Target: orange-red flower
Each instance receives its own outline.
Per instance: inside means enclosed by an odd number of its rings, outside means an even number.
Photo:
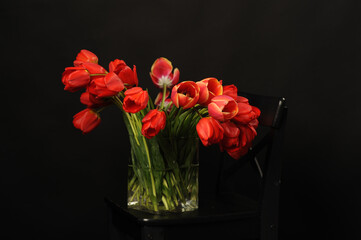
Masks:
[[[147,105],[149,98],[148,92],[141,89],[143,88],[138,87],[134,87],[125,91],[125,97],[123,103],[123,107],[124,111],[131,113],[136,113],[145,108]]]
[[[211,101],[213,97],[224,94],[223,93],[223,88],[221,82],[219,81],[215,78],[207,78],[197,82],[197,84],[200,88],[200,96],[198,102],[200,104],[204,106],[207,106]]]
[[[223,86],[223,95],[227,95],[231,97],[236,100],[237,98],[237,96],[238,90],[236,86],[232,84],[233,85],[229,85]]]
[[[164,129],[166,124],[166,116],[164,112],[156,109],[152,109],[154,110],[151,110],[146,114],[142,120],[142,124],[143,122],[141,133],[142,131],[142,135],[149,139],[155,136],[159,133],[159,131]]]
[[[197,124],[196,128],[198,135],[204,146],[209,146],[213,144],[217,143],[221,141],[223,137],[223,129],[222,127],[218,121],[211,117],[207,117],[199,120],[198,124]]]
[[[180,73],[177,67],[174,69],[174,73],[172,73],[173,67],[171,62],[167,59],[163,57],[160,58],[156,59],[151,68],[150,76],[154,84],[159,88],[163,88],[164,86],[168,88],[170,88],[174,85],[178,83]]]
[[[78,53],[75,61],[74,62],[74,66],[81,66],[82,63],[86,62],[90,63],[94,63],[97,64],[98,62],[98,57],[93,53],[87,50],[83,49]]]
[[[75,127],[75,128],[79,129],[85,134],[91,131],[96,127],[98,126],[101,120],[98,114],[92,110],[88,108],[86,109],[85,109],[75,115],[74,116],[73,123]]]
[[[174,104],[177,108],[182,107],[184,108],[182,109],[187,109],[193,107],[197,102],[199,98],[199,91],[200,91],[199,87],[195,82],[191,81],[185,81],[180,83],[173,87],[171,95],[171,98]]]
[[[237,114],[232,120],[240,124],[247,124],[253,120],[258,118],[260,115],[260,110],[256,107],[250,105],[247,98],[246,98],[239,96],[237,98],[238,112]]]
[[[124,84],[127,89],[131,88],[135,86],[138,86],[138,79],[135,65],[133,65],[133,70],[128,66],[126,64],[123,60],[115,59],[114,61],[110,62],[109,67],[109,71],[117,74]]]
[[[88,88],[88,91],[92,94],[94,94],[98,98],[105,97],[109,97],[117,95],[118,93],[124,89],[124,85],[122,81],[120,79],[114,72],[110,72],[104,77],[99,77],[93,80]]]
[[[90,75],[88,71],[83,67],[67,67],[63,73],[62,76],[62,81],[65,86],[65,90],[72,92],[74,92],[81,89],[85,87],[89,84],[90,80]]]
[[[217,120],[223,122],[232,119],[238,112],[238,108],[237,103],[232,97],[225,95],[219,95],[221,96],[217,96],[212,99],[208,106],[208,111],[210,115],[211,116]]]

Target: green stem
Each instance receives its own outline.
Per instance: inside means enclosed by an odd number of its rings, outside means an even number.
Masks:
[[[182,202],[185,202],[184,196],[183,195],[179,188],[178,183],[173,173],[171,175],[172,178],[171,181],[174,181],[174,186],[175,186],[180,198]]]
[[[150,176],[151,180],[153,195],[156,199],[156,192],[154,178],[153,173],[151,167],[152,169],[151,162],[149,152],[149,150],[147,144],[147,143],[144,136],[142,136],[142,137],[144,144],[146,152],[147,160],[148,160]],[[154,209],[156,211],[158,211],[157,203],[155,202],[151,199],[153,203]]]
[[[167,88],[165,84],[163,86],[163,94],[162,98],[161,107],[159,108],[163,109],[165,100],[166,92]]]
[[[97,76],[106,76],[106,73],[102,74],[100,73],[98,74],[90,74],[90,77]]]
[[[167,211],[168,209],[169,211],[169,207],[166,199],[163,195],[162,197],[162,201]]]
[[[132,197],[131,197],[130,201],[134,201],[133,200],[137,194],[139,190],[139,185],[138,185],[135,190]]]

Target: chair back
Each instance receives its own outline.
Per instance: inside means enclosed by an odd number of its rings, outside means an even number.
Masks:
[[[228,161],[228,167],[226,161],[223,155],[219,170],[218,185],[217,194],[221,194],[225,182],[249,162],[259,177],[259,188],[258,207],[260,212],[261,222],[261,239],[277,239],[278,230],[279,195],[281,180],[281,171],[282,161],[281,154],[287,115],[287,108],[285,98],[281,97],[277,97],[265,96],[247,93],[239,93],[239,95],[247,98],[252,106],[256,106],[261,110],[261,114],[259,118],[259,128],[257,129],[258,135],[255,140],[254,145],[247,154],[238,160],[232,161]],[[261,157],[263,161],[258,161]]]

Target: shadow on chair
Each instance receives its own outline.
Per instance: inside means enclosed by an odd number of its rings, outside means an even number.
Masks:
[[[107,198],[105,200],[108,208],[109,234],[109,239],[173,239],[250,239],[273,240],[278,239],[278,227],[279,193],[281,181],[281,153],[287,114],[285,99],[280,97],[263,96],[245,93],[238,94],[248,98],[251,105],[256,106],[262,111],[259,121],[258,135],[253,146],[249,152],[239,160],[233,160],[224,153],[220,153],[216,146],[200,149],[199,190],[199,207],[197,211],[165,215],[155,215],[126,208],[126,194],[123,190],[124,199],[117,204]],[[249,184],[243,179],[239,179],[240,173],[245,167],[251,167],[256,179],[256,184]],[[242,184],[252,191],[247,194],[241,186]]]

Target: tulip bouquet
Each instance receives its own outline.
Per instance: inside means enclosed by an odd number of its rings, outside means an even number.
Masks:
[[[80,50],[74,62],[74,66],[66,68],[62,76],[62,81],[67,91],[74,92],[82,89],[86,90],[80,95],[80,101],[87,107],[74,116],[73,124],[85,134],[93,130],[101,122],[100,113],[103,109],[112,104],[117,106],[122,111],[125,124],[128,130],[131,147],[129,166],[128,197],[128,206],[148,210],[153,212],[168,211],[186,211],[196,209],[198,205],[198,156],[197,152],[199,139],[205,147],[214,144],[219,144],[221,151],[226,151],[232,158],[237,159],[246,154],[256,135],[260,110],[249,104],[248,99],[238,95],[236,85],[223,85],[221,80],[211,77],[196,82],[192,81],[179,82],[180,72],[178,68],[173,69],[172,63],[167,58],[157,58],[151,67],[150,77],[159,92],[153,102],[147,91],[138,86],[138,80],[136,66],[130,67],[122,60],[117,59],[110,62],[108,71],[98,64],[98,59],[95,54],[87,50]]]

